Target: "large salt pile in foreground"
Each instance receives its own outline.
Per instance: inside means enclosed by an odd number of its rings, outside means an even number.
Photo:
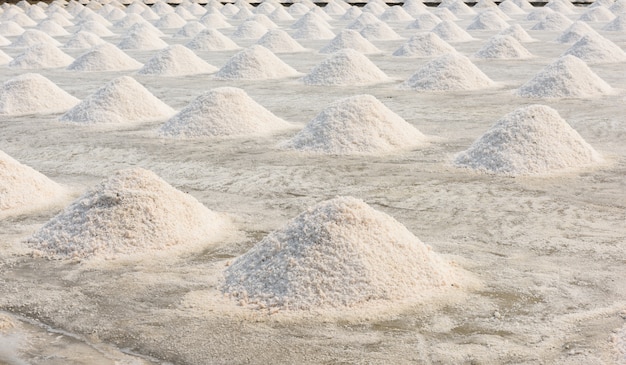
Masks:
[[[14,68],[31,69],[56,68],[68,66],[70,64],[75,60],[72,57],[66,54],[55,46],[47,43],[40,43],[28,48],[22,53],[15,57],[7,66]]]
[[[147,61],[143,68],[138,71],[138,74],[145,75],[176,76],[192,75],[197,74],[212,73],[218,70],[217,68],[209,64],[199,57],[191,50],[181,45],[173,45],[160,51]]]
[[[289,123],[279,118],[256,102],[246,94],[244,90],[231,87],[224,87],[214,89],[202,94],[164,124],[158,132],[163,136],[185,138],[225,136],[265,135],[283,129],[291,127]]]
[[[570,55],[566,55],[547,66],[531,79],[523,85],[516,91],[517,95],[524,97],[549,98],[572,97],[593,97],[611,93],[613,91],[611,87],[588,67],[585,62],[574,56]]]
[[[38,74],[30,73],[26,73],[11,79],[3,83],[0,87],[0,114],[13,116],[29,114],[43,114],[64,112],[79,103],[79,99],[72,96],[60,88],[50,80]]]
[[[588,63],[614,63],[626,61],[626,53],[616,44],[596,33],[592,33],[584,36],[563,53],[566,55],[572,55],[577,57]]]
[[[300,80],[307,85],[332,85],[343,86],[373,84],[390,80],[388,76],[383,72],[364,55],[352,49],[344,49],[335,53],[315,67],[311,72]]]
[[[532,57],[531,53],[514,38],[511,36],[506,36],[496,35],[488,40],[486,44],[477,51],[475,55],[476,58],[495,59],[523,59]]]
[[[542,105],[531,105],[516,110],[503,117],[467,150],[457,155],[455,159],[455,165],[494,173],[512,175],[543,174],[550,173],[558,170],[582,167],[602,162],[602,157],[573,129],[560,116],[556,110]]]
[[[433,32],[427,32],[429,33],[420,34],[413,36],[393,53],[393,56],[402,57],[436,57],[448,53],[455,52],[455,49]]]
[[[371,95],[360,95],[342,99],[327,107],[308,123],[304,129],[282,145],[285,148],[318,153],[335,154],[369,154],[386,153],[398,150],[408,149],[425,144],[426,138],[423,134]]]
[[[349,29],[343,30],[325,46],[320,49],[319,52],[324,54],[328,54],[336,52],[340,50],[349,48],[357,51],[363,54],[381,53],[381,51],[368,40],[363,37],[359,32]]]
[[[108,83],[66,113],[60,117],[60,121],[84,124],[117,124],[121,125],[134,124],[138,122],[168,118],[176,112],[158,99],[140,84],[132,78],[127,76],[122,76]]]
[[[68,70],[77,71],[90,71],[94,72],[99,71],[113,71],[134,70],[142,67],[142,64],[129,56],[123,51],[118,48],[114,45],[107,42],[93,48],[80,56],[71,64],[67,68]]]
[[[29,239],[30,246],[44,255],[59,258],[84,258],[92,256],[114,256],[118,254],[143,253],[148,250],[160,250],[176,245],[191,245],[206,242],[222,235],[228,225],[224,218],[206,208],[191,196],[175,189],[152,172],[137,168],[117,172],[80,197],[47,223]]]
[[[241,48],[234,42],[216,29],[206,29],[197,34],[193,39],[186,44],[187,47],[193,50],[220,51],[233,50]]]
[[[465,56],[455,52],[444,55],[430,62],[423,66],[399,87],[416,90],[435,91],[449,91],[472,90],[486,88],[494,85],[494,82],[490,79]]]
[[[225,279],[222,290],[245,305],[256,305],[260,308],[275,307],[282,309],[306,309],[338,307],[351,307],[379,300],[393,301],[414,298],[424,291],[452,286],[455,278],[450,267],[400,223],[387,214],[375,210],[362,201],[351,197],[339,197],[313,206],[289,222],[285,227],[271,233],[234,262],[224,271]]]
[[[290,77],[300,75],[297,71],[282,61],[270,51],[264,47],[259,45],[254,45],[239,52],[230,58],[228,62],[216,73],[215,78],[225,80],[260,80]]]

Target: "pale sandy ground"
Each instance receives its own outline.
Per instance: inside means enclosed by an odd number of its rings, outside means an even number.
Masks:
[[[441,138],[429,147],[395,155],[376,157],[315,157],[277,150],[276,144],[296,133],[292,130],[272,137],[205,141],[175,141],[159,139],[154,133],[160,122],[120,131],[90,129],[57,124],[54,116],[3,117],[0,121],[0,150],[75,190],[74,198],[117,169],[135,165],[150,169],[181,190],[188,192],[211,209],[233,214],[242,233],[223,243],[201,251],[152,254],[104,262],[64,262],[30,258],[23,240],[54,215],[57,209],[0,220],[0,309],[48,325],[42,328],[14,317],[0,336],[0,364],[132,364],[153,363],[198,364],[288,363],[301,364],[611,364],[619,362],[614,336],[626,320],[626,143],[625,97],[626,75],[623,64],[592,65],[592,69],[622,93],[591,100],[531,100],[514,97],[511,92],[562,53],[568,46],[552,42],[560,32],[529,32],[542,42],[524,44],[537,58],[524,61],[475,61],[476,65],[501,86],[485,91],[440,94],[399,91],[395,87],[428,60],[391,58],[389,54],[403,42],[375,42],[386,54],[369,58],[398,82],[363,88],[323,88],[303,86],[293,79],[264,82],[214,82],[209,75],[178,78],[135,77],[156,95],[178,110],[200,93],[216,86],[237,86],[280,117],[302,126],[325,106],[338,98],[365,92],[373,94],[425,134]],[[221,297],[217,289],[225,262],[243,253],[268,232],[279,227],[308,206],[337,195],[352,195],[396,218],[433,249],[471,273],[480,284],[429,301],[360,311],[294,314],[251,312]],[[520,106],[539,102],[555,108],[588,142],[607,157],[609,165],[590,170],[540,178],[510,178],[475,174],[450,166],[452,156],[467,147],[501,116]],[[40,72],[80,99],[121,73],[70,73],[60,69]],[[326,57],[315,53],[280,55],[283,60],[303,73]],[[470,32],[480,40],[456,45],[459,51],[472,55],[493,32]],[[234,52],[199,55],[219,68]],[[625,49],[626,35],[601,32]],[[0,81],[22,72],[1,67]],[[142,62],[155,52],[128,52]],[[327,42],[301,42],[308,47],[318,49]],[[18,51],[4,46],[5,51],[14,56]],[[413,34],[396,26],[403,35]],[[530,22],[519,21],[528,30]]]

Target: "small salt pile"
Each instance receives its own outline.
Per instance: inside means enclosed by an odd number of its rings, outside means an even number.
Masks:
[[[346,12],[350,5],[342,1],[329,1],[325,7],[324,6],[323,11],[331,17],[334,18],[339,18],[343,16]],[[349,6],[345,7],[343,6],[344,4]]]
[[[254,15],[249,9],[245,8],[241,8],[238,12],[231,17],[231,19],[236,20],[243,20],[248,18]]]
[[[197,21],[191,21],[177,31],[173,36],[175,38],[192,38],[202,31],[208,28],[204,25]]]
[[[544,7],[531,11],[526,17],[526,20],[533,21],[542,21],[546,19],[547,15],[555,13],[552,9]]]
[[[382,4],[372,1],[371,2],[367,2],[369,3],[363,7],[363,12],[372,14],[378,18],[379,17],[383,14],[388,7],[387,7],[386,3],[383,2]]]
[[[13,59],[12,57],[8,56],[5,52],[0,50],[0,65],[6,65],[12,61]]]
[[[514,38],[521,43],[533,42],[534,40],[519,24],[515,24],[510,27],[504,30],[497,34],[503,36],[510,36]]]
[[[400,6],[390,6],[385,12],[379,16],[379,19],[386,22],[409,22],[415,19]]]
[[[310,10],[310,8],[302,3],[301,2],[299,3],[295,3],[288,7],[287,9],[290,15],[291,15],[296,18],[306,15]]]
[[[48,17],[44,11],[44,10],[39,7],[31,7],[26,11],[26,15],[33,20],[38,21],[38,20],[42,20]]]
[[[331,27],[329,23],[323,18],[314,12],[308,12],[303,16],[301,17],[289,27],[295,29],[299,29],[305,26],[311,25],[318,26],[330,29]]]
[[[8,21],[6,22],[0,22],[0,35],[7,37],[10,37],[22,35],[25,31],[22,27],[15,23],[15,22]]]
[[[414,57],[418,58],[425,57],[435,57],[443,55],[443,54],[455,52],[454,48],[434,33],[430,32],[429,33],[419,34],[412,37],[395,51],[394,51],[393,56],[400,57]]]
[[[155,50],[164,48],[168,46],[168,44],[160,38],[158,34],[146,27],[140,26],[134,30],[130,30],[121,40],[118,46],[121,49],[146,50]]]
[[[67,68],[68,70],[90,72],[115,71],[134,70],[142,67],[142,64],[129,56],[123,51],[114,45],[107,42],[96,46],[80,56],[71,64]]]
[[[407,0],[403,3],[402,7],[407,13],[414,17],[415,17],[421,14],[428,13],[428,10],[426,6],[422,1],[418,0]]]
[[[268,28],[261,24],[255,21],[249,20],[251,21],[246,21],[239,26],[232,35],[232,38],[239,39],[254,39],[256,40],[263,36],[268,30]]]
[[[193,50],[220,51],[235,50],[241,48],[232,40],[224,35],[216,29],[207,29],[197,34],[193,39],[186,44],[187,47]]]
[[[594,33],[594,35],[598,33],[585,22],[581,21],[576,21],[561,34],[556,40],[557,42],[562,43],[574,43],[581,39],[585,35]]]
[[[219,13],[208,13],[199,20],[200,23],[204,25],[209,29],[213,28],[214,29],[219,29],[230,28],[233,26]]]
[[[11,44],[11,41],[10,41],[6,38],[0,35],[0,46],[7,46]]]
[[[432,31],[439,36],[439,37],[447,42],[466,42],[474,40],[472,36],[452,21],[443,21],[433,28]]]
[[[504,13],[511,16],[526,14],[526,11],[511,1],[502,1],[498,6],[499,9]]]
[[[293,33],[293,39],[312,40],[326,40],[335,38],[335,33],[327,26],[323,23],[318,21],[311,21],[302,23],[297,27]]]
[[[395,40],[403,38],[397,34],[394,30],[389,27],[386,23],[381,22],[379,23],[371,24],[364,27],[360,30],[360,34],[365,38],[371,41],[376,41]]]
[[[249,97],[244,90],[231,87],[223,87],[210,90],[200,95],[178,113],[168,120],[159,130],[159,134],[164,137],[185,138],[211,137],[258,136],[270,134],[291,127],[289,123],[279,118]]]
[[[497,5],[494,1],[490,0],[479,0],[474,6],[473,8],[475,9],[479,9],[479,11],[480,11],[484,9],[496,8],[498,6]]]
[[[79,103],[78,99],[72,96],[60,88],[50,80],[38,74],[32,73],[26,73],[8,80],[0,86],[0,114],[11,116],[15,116],[33,114],[50,114],[64,112]]]
[[[546,15],[545,19],[540,21],[531,28],[531,30],[559,31],[563,31],[573,23],[569,18],[562,14],[557,12],[554,12]]]
[[[52,37],[68,36],[70,33],[63,28],[55,22],[49,20],[45,20],[38,24],[35,29],[39,30]]]
[[[159,29],[176,29],[181,27],[185,25],[187,21],[175,13],[169,13],[164,15],[158,20],[153,24]]]
[[[124,18],[116,22],[113,26],[114,28],[119,29],[127,29],[135,25],[140,24],[148,24],[148,22],[138,14],[130,13],[132,14],[129,14]]]
[[[209,64],[199,57],[191,50],[181,45],[172,45],[160,51],[148,60],[143,67],[136,74],[143,75],[174,76],[181,76],[212,73],[217,71],[217,68]]]
[[[498,174],[515,175],[548,174],[559,170],[577,168],[603,162],[602,158],[566,121],[562,119],[556,110],[543,105],[530,105],[516,110],[504,116],[481,137],[467,150],[458,154],[453,162],[458,166]]]
[[[80,25],[79,30],[80,31],[87,31],[96,35],[100,37],[111,37],[116,35],[106,27],[99,23],[91,21],[84,23]]]
[[[446,8],[438,8],[433,11],[433,14],[443,21],[451,21],[455,22],[459,20],[461,20],[448,9]]]
[[[95,46],[106,43],[103,39],[96,35],[86,31],[80,31],[76,33],[67,41],[63,47],[71,49],[89,49]]]
[[[363,37],[360,33],[354,30],[347,29],[343,30],[326,45],[319,50],[320,53],[325,54],[329,54],[334,53],[340,50],[349,48],[357,51],[363,54],[372,54],[381,53],[381,51],[369,41]]]
[[[196,20],[197,18],[189,11],[183,6],[177,6],[175,10],[175,14],[185,21]]]
[[[509,27],[509,24],[505,21],[492,10],[488,10],[478,14],[473,20],[471,24],[465,29],[470,30],[496,30],[500,31]]]
[[[170,14],[174,12],[174,8],[170,6],[170,5],[163,1],[157,1],[150,9],[155,12],[155,13],[161,17],[166,16],[164,15]]]
[[[333,54],[328,58],[313,68],[311,72],[300,80],[307,85],[334,86],[350,86],[371,84],[389,81],[389,77],[374,64],[364,55],[357,51],[352,49],[343,49]]]
[[[359,95],[338,100],[326,108],[307,124],[305,128],[288,141],[282,144],[283,148],[309,152],[340,155],[389,153],[394,151],[411,149],[426,144],[426,138],[423,134],[371,95]]]
[[[580,16],[579,20],[589,22],[605,22],[612,21],[616,16],[607,8],[602,6],[598,6],[588,10]]]
[[[421,14],[415,16],[415,20],[407,26],[407,29],[414,29],[430,31],[432,29],[442,21],[442,20],[433,14],[429,12]]]
[[[274,29],[279,27],[265,15],[261,14],[256,14],[245,20],[248,21],[254,21],[264,26],[269,29]]]
[[[625,13],[621,15],[620,15],[613,20],[613,21],[609,23],[604,27],[601,30],[615,32],[626,31],[626,13]]]
[[[57,68],[61,67],[65,67],[72,63],[74,60],[71,56],[67,55],[55,46],[47,43],[39,43],[26,49],[25,51],[17,56],[7,65],[12,68],[31,69]]]
[[[354,6],[349,9],[346,12],[341,18],[340,20],[345,21],[353,21],[359,18],[363,13],[360,9],[361,8],[355,7]]]
[[[277,7],[267,2],[263,2],[257,6],[254,11],[257,14],[263,14],[267,16],[268,15],[272,13],[276,8]]]
[[[426,91],[451,91],[474,90],[486,88],[493,86],[494,82],[490,79],[470,61],[467,57],[455,52],[441,56],[423,66],[400,86],[400,88]]]
[[[223,80],[261,80],[282,78],[296,76],[301,74],[285,63],[270,51],[264,47],[259,45],[254,45],[239,52],[230,58],[226,64],[215,74],[215,78]]]
[[[70,19],[73,19],[71,18],[67,18],[59,13],[58,12],[51,14],[47,19],[55,22],[58,24],[63,27],[71,27],[75,25]]]
[[[443,8],[447,9],[455,15],[465,17],[470,15],[474,15],[477,13],[461,0],[455,0],[451,1],[445,1],[441,2],[438,8]]]
[[[302,46],[288,34],[288,33],[281,29],[271,29],[262,37],[256,43],[266,48],[274,53],[285,53],[302,52],[307,50]]]
[[[92,257],[112,257],[122,254],[142,253],[152,250],[162,250],[177,245],[197,245],[222,236],[229,225],[225,217],[208,209],[191,196],[176,189],[152,172],[139,168],[118,171],[100,183],[68,206],[60,213],[49,221],[28,240],[29,245],[41,254],[60,259],[82,259]]]
[[[269,18],[274,22],[278,22],[282,23],[287,22],[291,22],[295,20],[295,18],[287,12],[283,6],[279,6],[275,11],[270,14],[269,13]]]
[[[564,55],[572,55],[577,57],[588,63],[600,64],[601,63],[614,63],[626,61],[626,53],[619,46],[602,36],[594,32],[584,36],[565,51]]]
[[[37,25],[37,23],[26,15],[22,13],[18,13],[6,20],[8,20],[14,22],[23,27],[33,27]]]
[[[347,25],[345,29],[359,30],[363,29],[367,25],[380,23],[382,21],[370,13],[363,13],[363,14],[359,16],[359,17],[349,24]]]
[[[39,44],[46,44],[56,46],[61,46],[61,43],[57,41],[48,35],[43,32],[33,29],[27,30],[16,39],[12,42],[11,47],[30,47]]]
[[[451,287],[455,281],[455,276],[450,266],[391,216],[373,209],[363,201],[350,197],[339,197],[312,206],[278,230],[272,232],[243,255],[236,259],[224,272],[225,280],[221,290],[243,305],[255,305],[260,309],[270,307],[281,309],[301,310],[338,307],[353,307],[380,300],[390,301],[410,299],[429,290]]]
[[[550,9],[557,13],[565,15],[573,14],[574,12],[575,7],[574,6],[570,1],[566,0],[552,0],[548,2],[548,3],[545,7]]]
[[[474,57],[485,59],[524,59],[532,57],[532,54],[512,36],[504,35],[505,36],[497,35],[492,37],[475,53]]]
[[[551,64],[547,66],[531,79],[519,88],[516,92],[517,96],[536,98],[553,98],[572,97],[583,98],[600,96],[613,92],[612,88],[589,68],[583,60],[571,55],[566,55],[561,57]]]
[[[60,121],[86,125],[99,124],[131,125],[141,122],[164,119],[172,116],[176,112],[158,99],[140,84],[132,78],[127,76],[123,76],[109,82],[59,118]]]

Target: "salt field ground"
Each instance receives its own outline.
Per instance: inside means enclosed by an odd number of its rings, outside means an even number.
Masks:
[[[295,39],[307,50],[275,55],[298,73],[275,79],[222,79],[213,73],[177,76],[142,75],[137,66],[125,71],[80,72],[61,67],[26,69],[0,65],[0,82],[27,73],[38,73],[81,102],[111,81],[128,75],[167,106],[152,106],[150,120],[130,121],[149,112],[140,110],[117,124],[61,122],[62,113],[0,113],[0,151],[58,183],[64,191],[53,199],[0,212],[0,364],[596,364],[626,364],[626,61],[602,62],[602,56],[585,64],[612,89],[594,96],[522,97],[516,91],[564,54],[574,44],[556,42],[566,29],[531,30],[540,21],[526,19],[536,8],[509,15],[508,25],[519,24],[535,41],[521,43],[533,57],[521,59],[487,59],[474,56],[499,30],[467,30],[477,14],[461,15],[453,22],[472,36],[471,42],[448,42],[492,81],[487,87],[470,90],[417,90],[403,83],[434,59],[391,56],[412,36],[428,32],[407,27],[413,20],[384,21],[401,39],[369,41],[382,52],[366,55],[388,80],[340,85],[309,85],[300,79],[332,55],[317,52],[333,39]],[[375,221],[393,238],[397,232],[387,215],[402,225],[436,257],[431,266],[442,270],[446,287],[399,286],[401,295],[388,301],[372,289],[371,298],[348,306],[330,301],[337,296],[349,302],[352,276],[335,281],[326,299],[320,293],[305,309],[289,308],[261,298],[243,298],[224,286],[225,274],[247,269],[238,259],[272,232],[296,226],[294,218],[337,196],[358,198],[385,217]],[[94,189],[108,199],[116,199],[98,184],[128,168],[148,170],[226,221],[205,238],[161,248],[162,242],[142,242],[117,254],[49,258],[51,244],[38,246],[33,237],[48,237],[42,228],[68,206]],[[553,109],[597,152],[588,164],[536,174],[501,174],[456,166],[454,160],[507,114],[536,103]],[[396,146],[389,150],[318,153],[284,146],[304,146],[304,141],[292,139],[332,103],[360,94],[370,94],[425,136],[421,144]],[[202,94],[223,87],[238,88],[277,118],[280,128],[248,135],[172,138],[161,133],[163,124]],[[218,29],[242,48],[224,51],[193,50],[202,60],[220,70],[233,56],[258,40],[232,37],[244,20],[226,16],[229,27]],[[602,30],[611,20],[585,22],[592,29],[622,49],[626,49],[626,31]],[[181,29],[162,26],[160,39],[169,45],[188,43],[193,37],[173,36]],[[145,65],[159,50],[122,49],[126,54]],[[579,6],[568,11],[554,4],[554,10],[574,22],[590,9]],[[101,38],[117,46],[128,36],[127,29],[108,26],[115,35]],[[386,273],[414,262],[393,256],[397,265],[374,267],[369,273]],[[334,35],[353,22],[334,15],[328,22]],[[360,240],[369,257],[390,255],[390,251]],[[120,97],[139,109],[141,101],[132,98],[140,92],[127,82],[130,92]],[[0,198],[25,187],[0,181]],[[292,36],[297,32],[289,27],[303,15],[275,23]],[[0,49],[13,59],[26,49],[6,44]],[[130,212],[126,220],[155,218],[147,210]],[[345,208],[346,220],[374,221]],[[57,47],[75,59],[89,50]],[[60,225],[59,243],[71,233],[69,223]],[[63,26],[70,34],[78,30],[79,16],[75,15],[71,25]],[[74,118],[93,120],[101,114],[73,113]],[[177,216],[169,216],[163,227],[177,227]],[[347,146],[359,144],[355,129],[346,127],[353,135]],[[349,261],[349,253],[335,253],[342,263]],[[71,34],[52,38],[65,45]],[[82,217],[78,200],[74,219]],[[333,266],[325,266],[326,274],[333,277]],[[12,43],[19,35],[4,36]],[[538,126],[537,141],[544,135]]]

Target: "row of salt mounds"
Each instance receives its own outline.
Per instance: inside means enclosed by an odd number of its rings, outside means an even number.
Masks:
[[[454,47],[453,47],[434,33],[430,32],[424,34],[420,34],[413,36],[396,50],[394,51],[393,56],[400,57],[435,57],[443,55],[447,53],[451,53],[456,51]]]
[[[264,47],[259,45],[254,45],[239,52],[230,58],[228,61],[215,75],[216,79],[227,80],[260,80],[290,77],[301,74],[285,63],[270,51]]]
[[[133,70],[141,68],[142,64],[126,54],[126,53],[114,45],[107,42],[93,48],[80,56],[71,64],[67,68],[68,70],[77,71],[88,71],[92,72],[101,71],[114,71]]]
[[[555,110],[543,105],[531,105],[516,110],[504,116],[481,137],[467,150],[457,155],[455,159],[455,165],[493,173],[511,175],[545,174],[559,170],[577,168],[596,164],[603,161],[602,157],[588,144],[581,137]]]
[[[87,258],[93,256],[114,256],[119,254],[143,253],[147,250],[160,250],[172,246],[205,242],[220,235],[228,225],[224,217],[209,210],[188,194],[178,191],[153,173],[139,168],[119,171],[80,197],[47,223],[29,239],[30,246],[48,256],[59,258]]]
[[[141,75],[176,76],[194,75],[199,74],[212,73],[218,70],[216,67],[209,64],[196,55],[193,51],[181,45],[172,45],[160,51],[148,60],[144,66],[137,73]]]
[[[199,96],[183,109],[164,124],[159,130],[159,134],[166,137],[191,138],[200,137],[266,135],[282,129],[290,128],[291,124],[279,118],[256,102],[246,94],[244,90],[231,87],[223,87],[211,90]]]
[[[307,85],[317,85],[328,86],[332,85],[339,86],[364,85],[388,81],[391,79],[365,56],[357,51],[350,49],[344,49],[335,53],[312,69],[311,72],[300,80]]]
[[[218,51],[236,50],[241,48],[234,42],[216,29],[208,29],[200,32],[190,41],[185,46],[193,50]]]
[[[420,68],[408,79],[404,83],[400,85],[400,88],[430,91],[450,91],[473,90],[481,89],[494,86],[494,82],[472,63],[467,57],[456,52],[441,56],[433,60]]]
[[[319,53],[326,54],[334,53],[343,49],[353,49],[363,54],[372,54],[381,53],[381,51],[368,40],[363,37],[360,33],[354,30],[347,29],[343,30],[326,45],[319,50]]]
[[[583,97],[581,98],[598,96],[609,94],[613,91],[611,87],[588,67],[585,62],[574,56],[570,55],[561,57],[551,64],[547,66],[517,90],[516,94],[523,97],[542,98]]]
[[[282,144],[282,147],[296,150],[319,153],[344,155],[349,154],[377,154],[409,149],[425,144],[427,139],[423,134],[371,95],[359,95],[338,100],[326,108],[307,124],[305,128],[288,141]]]
[[[533,57],[531,53],[513,37],[506,35],[503,36],[497,35],[490,38],[483,47],[482,47],[475,53],[474,57],[488,59],[524,59]]]
[[[614,63],[626,61],[626,53],[621,48],[611,41],[596,33],[592,33],[584,36],[565,51],[564,55],[572,55],[577,57],[588,63]]]
[[[171,117],[176,112],[158,99],[140,84],[131,77],[123,76],[108,83],[66,113],[60,117],[60,121],[82,124],[112,124],[125,125]]]
[[[38,74],[30,73],[26,73],[4,82],[0,88],[0,114],[14,116],[30,114],[47,114],[64,112],[79,103],[80,100],[72,96],[60,88],[50,80]]]
[[[271,29],[261,37],[257,42],[257,44],[262,46],[274,53],[287,53],[302,52],[307,50],[301,45],[286,32],[280,29]]]
[[[48,204],[64,195],[64,189],[44,175],[31,168],[20,163],[2,151],[0,151],[0,216],[10,214],[19,210],[31,210]]]
[[[27,48],[24,52],[15,57],[8,65],[8,67],[26,69],[34,69],[53,68],[66,67],[74,61],[72,57],[66,54],[54,45],[46,43],[40,43]]]
[[[30,29],[26,31],[11,43],[11,47],[22,47],[27,48],[42,43],[51,45],[56,46],[61,46],[61,43],[51,37],[43,32],[38,30]]]
[[[361,200],[349,197],[338,197],[312,207],[260,241],[245,254],[235,260],[224,272],[225,281],[221,290],[244,305],[256,305],[260,308],[273,307],[293,310],[356,306],[379,300],[391,301],[415,298],[417,293],[453,286],[455,277],[450,266],[441,259],[400,223],[387,214],[375,210]]]

